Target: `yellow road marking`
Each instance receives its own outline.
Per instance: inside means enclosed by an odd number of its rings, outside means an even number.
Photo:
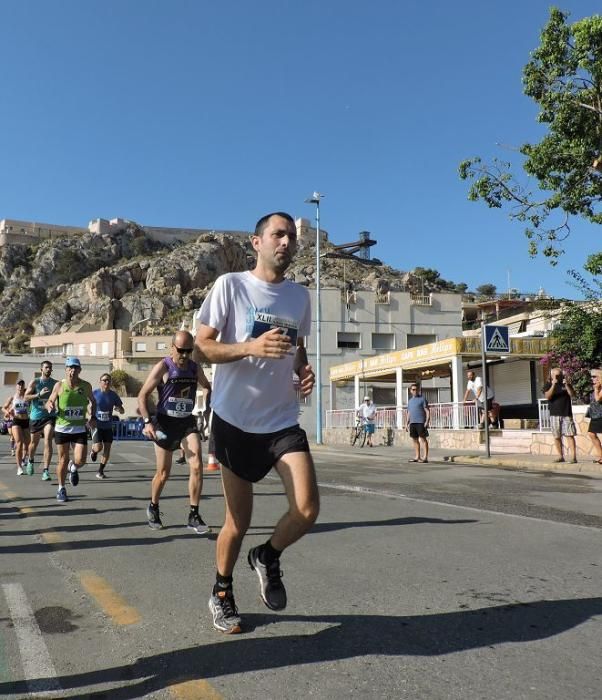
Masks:
[[[18,494],[11,490],[5,488],[5,494],[8,498],[13,499],[15,499],[19,497]]]
[[[179,683],[169,686],[169,691],[171,695],[179,700],[223,700],[223,696],[218,692],[205,680],[192,680]]]
[[[65,541],[59,533],[52,530],[41,534],[41,536],[45,543],[50,544],[54,544]]]
[[[122,625],[129,625],[138,623],[141,619],[139,612],[134,608],[128,605],[124,599],[117,593],[113,590],[106,580],[96,574],[92,571],[82,571],[78,573],[83,586],[89,594],[93,596],[102,609],[112,620],[115,624]]]

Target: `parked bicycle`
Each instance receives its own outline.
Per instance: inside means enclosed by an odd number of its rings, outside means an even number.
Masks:
[[[356,424],[352,431],[350,442],[353,447],[359,442],[359,447],[363,447],[366,441],[367,434],[366,429],[366,420],[358,416],[356,420]]]

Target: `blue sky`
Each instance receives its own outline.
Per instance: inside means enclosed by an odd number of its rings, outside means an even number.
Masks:
[[[513,146],[539,137],[535,105],[521,93],[521,73],[548,17],[549,1],[466,2],[375,0],[368,4],[346,0],[221,0],[105,0],[101,2],[0,0],[3,43],[0,67],[0,217],[79,225],[97,217],[126,217],[148,225],[250,230],[261,214],[278,208],[312,219],[313,209],[302,202],[314,190],[323,191],[322,222],[334,243],[355,240],[359,231],[368,229],[379,242],[372,254],[403,271],[418,266],[436,268],[444,278],[474,286],[488,282],[529,292],[543,286],[552,295],[577,296],[567,282],[566,268],[580,268],[589,253],[599,250],[597,229],[576,223],[559,266],[553,268],[543,259],[530,259],[521,226],[510,222],[505,213],[466,200],[467,184],[457,178],[458,162],[472,155],[510,157],[513,152],[496,146],[496,142]],[[599,3],[569,0],[560,6],[575,20],[600,11]]]

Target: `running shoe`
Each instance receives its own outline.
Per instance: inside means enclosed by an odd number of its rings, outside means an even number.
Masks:
[[[248,554],[248,562],[251,568],[257,573],[260,584],[260,596],[267,607],[272,610],[282,610],[286,608],[287,602],[286,590],[281,579],[282,575],[279,559],[274,560],[267,568],[259,559],[259,554],[261,545],[250,550]]]
[[[205,523],[198,513],[189,515],[187,527],[192,530],[196,532],[197,534],[202,535],[211,533],[211,528],[207,525]]]
[[[17,476],[25,475],[23,474],[25,473],[22,467],[22,465],[19,465],[17,469]]]
[[[34,474],[34,463],[30,460],[28,459],[26,466],[26,474],[30,476]]]
[[[51,479],[48,469],[44,469],[42,473],[42,480],[46,481],[50,481]]]
[[[105,474],[104,475],[104,471],[99,469],[96,474],[96,478],[102,480],[107,478]]]
[[[58,501],[63,503],[68,501],[69,500],[67,496],[66,488],[64,487],[60,487],[57,492],[56,499]]]
[[[69,472],[69,478],[70,484],[74,487],[78,486],[79,480],[79,476],[78,471],[75,465],[71,461]]]
[[[91,450],[90,454],[90,458],[92,462],[96,462],[97,458],[97,452],[96,452],[93,450]]]
[[[163,529],[163,525],[160,517],[161,513],[160,513],[158,505],[154,505],[150,503],[147,508],[147,512],[148,524],[150,528],[156,530]]]
[[[227,634],[235,634],[241,632],[241,619],[238,613],[233,594],[232,589],[226,589],[215,594],[210,597],[208,605],[213,617],[213,624],[214,628]]]
[[[175,462],[176,464],[181,465],[186,464],[186,458],[184,457],[180,457],[175,460]]]
[[[15,449],[13,448],[11,448],[11,456],[14,457],[15,455]]]

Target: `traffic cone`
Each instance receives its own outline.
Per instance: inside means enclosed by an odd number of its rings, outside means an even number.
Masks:
[[[208,455],[206,471],[220,471],[220,465],[213,452],[209,452]]]

